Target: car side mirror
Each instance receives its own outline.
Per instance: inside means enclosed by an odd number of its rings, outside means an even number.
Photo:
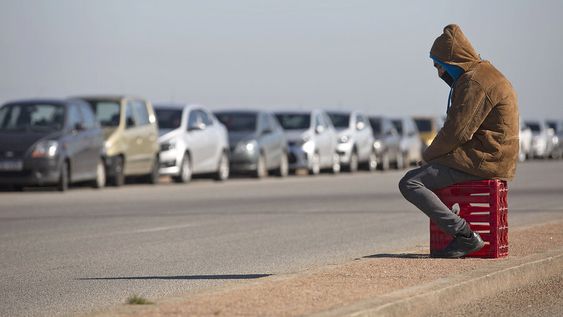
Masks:
[[[315,130],[316,134],[320,134],[324,132],[324,127],[320,125],[316,127]]]
[[[74,130],[78,132],[83,131],[85,130],[85,126],[82,122],[78,122],[78,124],[77,122],[73,128]]]
[[[365,124],[362,122],[357,122],[356,124],[356,128],[359,132],[359,130],[363,130],[365,128]]]

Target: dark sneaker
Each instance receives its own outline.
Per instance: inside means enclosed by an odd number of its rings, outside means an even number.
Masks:
[[[486,244],[484,242],[478,233],[472,232],[470,237],[457,236],[446,246],[444,250],[436,252],[430,255],[433,257],[444,258],[458,258],[462,257],[479,250]]]

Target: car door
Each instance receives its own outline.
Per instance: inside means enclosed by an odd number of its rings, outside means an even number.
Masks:
[[[221,132],[218,123],[214,122],[213,117],[209,112],[204,109],[200,109],[202,120],[205,126],[204,132],[205,140],[205,160],[204,165],[208,171],[213,171],[217,170],[221,152],[222,154],[221,143]]]
[[[286,142],[283,130],[277,121],[277,120],[273,115],[268,113],[267,117],[272,133],[271,137],[273,158],[272,160],[274,163],[274,167],[278,167],[282,157],[285,155]]]
[[[356,118],[356,129],[358,149],[358,153],[361,160],[364,160],[368,158],[370,154],[373,142],[373,139],[371,129],[367,120],[362,114],[358,114]]]
[[[325,166],[331,164],[333,156],[335,149],[332,141],[335,139],[334,130],[330,130],[327,119],[320,112],[316,116],[316,121],[315,119],[316,125],[321,127],[321,131],[319,135],[320,143],[321,145],[319,149],[320,156],[321,166]]]
[[[84,129],[83,133],[86,140],[87,145],[85,161],[84,163],[87,170],[87,174],[90,179],[96,177],[97,171],[97,165],[100,158],[102,149],[104,145],[103,135],[94,115],[91,108],[86,103],[80,103],[79,106],[83,121]]]
[[[156,155],[157,130],[153,124],[151,124],[147,103],[143,100],[136,99],[131,101],[133,105],[133,114],[135,119],[137,134],[137,141],[139,162],[140,168],[142,173],[149,173],[152,169]]]
[[[123,140],[125,144],[124,148],[125,162],[125,174],[128,175],[143,174],[146,170],[143,165],[143,159],[142,146],[143,140],[142,131],[137,124],[134,112],[134,103],[130,100],[125,101],[125,129],[123,133]]]
[[[70,161],[70,176],[72,182],[79,181],[85,178],[88,173],[88,152],[89,146],[81,113],[77,104],[68,104],[67,109],[67,121],[68,133],[65,139],[63,146],[66,147],[67,154]]]
[[[205,129],[203,119],[201,114],[201,110],[197,109],[191,109],[188,115],[187,132],[189,136],[192,159],[192,166],[194,173],[199,173],[207,171],[206,161],[207,149],[205,149],[206,142]]]

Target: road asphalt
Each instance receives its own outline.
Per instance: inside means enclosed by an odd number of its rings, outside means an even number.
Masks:
[[[42,190],[32,190],[21,193],[0,192],[0,276],[3,282],[0,288],[0,316],[56,316],[82,314],[122,304],[131,294],[139,294],[152,300],[201,292],[239,283],[247,283],[335,264],[340,264],[355,258],[424,246],[427,242],[428,224],[424,216],[403,200],[397,189],[397,183],[404,171],[382,173],[310,177],[271,178],[264,180],[236,179],[221,183],[199,179],[187,185],[163,184],[158,186],[134,185],[98,191],[86,188],[76,188],[64,194]],[[509,206],[510,227],[516,228],[563,219],[563,184],[559,181],[563,171],[563,162],[540,161],[520,164],[516,181],[510,183]]]

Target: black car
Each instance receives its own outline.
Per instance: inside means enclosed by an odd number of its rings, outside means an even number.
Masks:
[[[19,188],[36,185],[56,185],[59,191],[65,191],[70,183],[86,181],[91,182],[94,187],[99,188],[105,185],[105,171],[103,157],[104,140],[102,131],[89,105],[83,101],[72,99],[65,100],[32,100],[9,102],[0,107],[0,184]]]
[[[382,116],[373,116],[369,118],[375,140],[374,145],[378,163],[377,165],[380,170],[387,170],[392,165],[398,169],[406,168],[406,162],[403,161],[403,157],[401,153],[400,144],[401,138],[390,118]]]
[[[235,172],[250,172],[257,178],[261,178],[267,176],[269,171],[273,171],[277,175],[281,177],[287,176],[288,172],[288,156],[287,144],[283,130],[274,116],[270,113],[262,111],[244,110],[229,110],[214,113],[220,122],[227,127],[230,150],[230,160],[231,170]]]

